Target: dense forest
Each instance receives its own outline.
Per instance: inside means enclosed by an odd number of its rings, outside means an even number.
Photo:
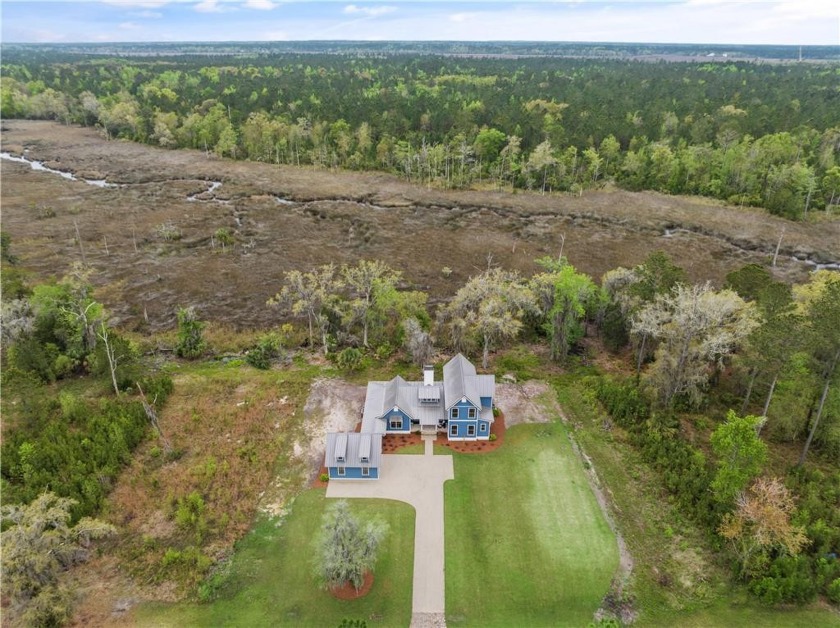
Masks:
[[[237,55],[226,48],[145,51],[71,52],[66,48],[13,46],[3,50],[2,116],[52,119],[100,127],[109,138],[124,138],[170,148],[191,147],[229,157],[279,163],[395,172],[414,182],[451,187],[477,186],[575,192],[612,182],[628,189],[711,196],[735,204],[765,207],[772,213],[796,219],[813,210],[834,210],[840,200],[840,110],[839,70],[833,62],[758,63],[721,57],[691,57],[685,62],[618,59],[582,48],[579,57],[556,57],[526,48],[524,54],[470,47],[461,52],[428,44],[426,54],[401,54],[386,48],[330,47],[278,52],[245,46]]]

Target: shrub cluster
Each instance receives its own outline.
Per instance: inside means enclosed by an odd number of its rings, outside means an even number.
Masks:
[[[2,490],[4,503],[29,503],[46,490],[77,501],[72,510],[73,520],[96,513],[120,470],[129,461],[131,452],[144,438],[149,425],[143,406],[138,400],[101,399],[96,404],[85,401],[68,392],[62,392],[56,397],[42,390],[40,397],[30,401],[26,410],[25,423],[10,433],[2,445]],[[158,404],[162,403],[172,385],[167,375],[145,380],[148,389],[153,392]]]

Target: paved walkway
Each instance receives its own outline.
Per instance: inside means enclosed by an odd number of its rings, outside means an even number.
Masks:
[[[383,455],[380,479],[364,481],[329,481],[326,494],[327,498],[380,498],[397,500],[411,504],[416,511],[412,611],[415,616],[419,614],[443,614],[445,610],[444,557],[444,509],[443,486],[445,481],[454,479],[452,456],[444,455],[432,456],[432,439],[428,439],[425,446],[425,455]]]

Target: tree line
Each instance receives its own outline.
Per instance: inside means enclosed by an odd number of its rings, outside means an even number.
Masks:
[[[651,63],[596,59],[413,57],[402,55],[252,54],[240,58],[184,55],[143,60],[49,52],[33,55],[11,50],[4,57],[0,96],[4,117],[46,118],[100,127],[105,134],[171,148],[190,147],[228,157],[275,163],[390,171],[418,183],[455,187],[476,185],[576,192],[612,181],[630,189],[710,196],[739,205],[761,206],[776,214],[798,219],[813,210],[834,208],[840,201],[840,134],[834,104],[836,73],[832,67],[820,65],[777,65],[736,62]]]

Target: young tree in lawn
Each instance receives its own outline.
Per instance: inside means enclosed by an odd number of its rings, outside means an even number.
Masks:
[[[287,309],[295,316],[306,316],[308,324],[310,348],[315,346],[315,326],[318,330],[324,353],[328,352],[329,315],[331,310],[335,310],[343,284],[333,264],[327,264],[314,271],[304,273],[296,270],[285,273],[285,281],[281,291],[268,301],[268,305],[279,305]]]
[[[360,589],[364,581],[364,574],[372,570],[375,564],[379,547],[387,532],[387,524],[380,521],[362,521],[352,513],[346,500],[339,500],[329,505],[322,519],[321,534],[317,541],[316,564],[316,573],[328,588],[341,586],[349,582],[356,590]]]
[[[814,298],[806,304],[806,319],[809,331],[808,338],[809,351],[813,364],[812,369],[822,383],[822,389],[816,412],[798,462],[800,466],[805,462],[810,447],[822,419],[830,387],[834,384],[840,375],[840,318],[840,277],[828,275],[824,280],[824,285]]]
[[[711,485],[715,498],[720,504],[729,505],[736,497],[761,471],[767,460],[768,453],[767,446],[758,435],[758,431],[765,417],[748,416],[740,417],[731,409],[727,414],[726,421],[713,432],[711,438],[711,446],[718,459],[717,470]]]
[[[752,308],[731,290],[714,291],[708,283],[704,285],[688,286],[678,284],[669,294],[661,295],[634,315],[632,323],[634,333],[648,333],[659,342],[654,362],[648,374],[648,380],[658,394],[659,399],[664,406],[670,406],[677,395],[684,394],[695,404],[702,398],[702,391],[709,379],[709,366],[723,361],[750,332],[756,324]]]
[[[599,294],[598,288],[587,275],[580,273],[564,258],[557,259],[546,257],[535,260],[548,271],[535,275],[530,282],[531,289],[537,299],[542,316],[543,326],[549,336],[551,359],[561,361],[565,359],[571,346],[583,335],[582,323],[588,307]]]
[[[735,511],[725,515],[718,529],[719,534],[729,541],[739,561],[741,577],[747,577],[761,569],[771,550],[795,555],[804,547],[808,540],[803,529],[791,523],[791,518],[794,508],[793,498],[780,479],[773,477],[763,477],[756,480],[749,489],[738,497]]]
[[[349,308],[353,320],[361,321],[363,329],[363,345],[369,348],[369,327],[376,314],[377,306],[379,306],[380,297],[389,291],[394,289],[401,276],[400,272],[394,270],[380,260],[362,260],[355,266],[343,266],[341,273],[344,281],[352,292]]]
[[[4,593],[10,596],[14,611],[19,613],[24,625],[42,626],[63,624],[71,615],[72,592],[58,583],[59,574],[70,566],[86,560],[91,540],[105,537],[115,533],[114,527],[98,520],[85,517],[73,526],[69,525],[71,516],[70,511],[76,500],[58,497],[51,493],[44,493],[27,505],[3,505],[2,510],[2,569]]]
[[[477,339],[482,346],[483,368],[488,367],[490,349],[498,343],[516,337],[522,327],[522,320],[525,314],[537,310],[533,293],[521,280],[518,274],[497,268],[491,268],[472,278],[456,294],[452,301],[441,310],[441,323],[449,332],[454,345],[460,349],[471,339]]]

